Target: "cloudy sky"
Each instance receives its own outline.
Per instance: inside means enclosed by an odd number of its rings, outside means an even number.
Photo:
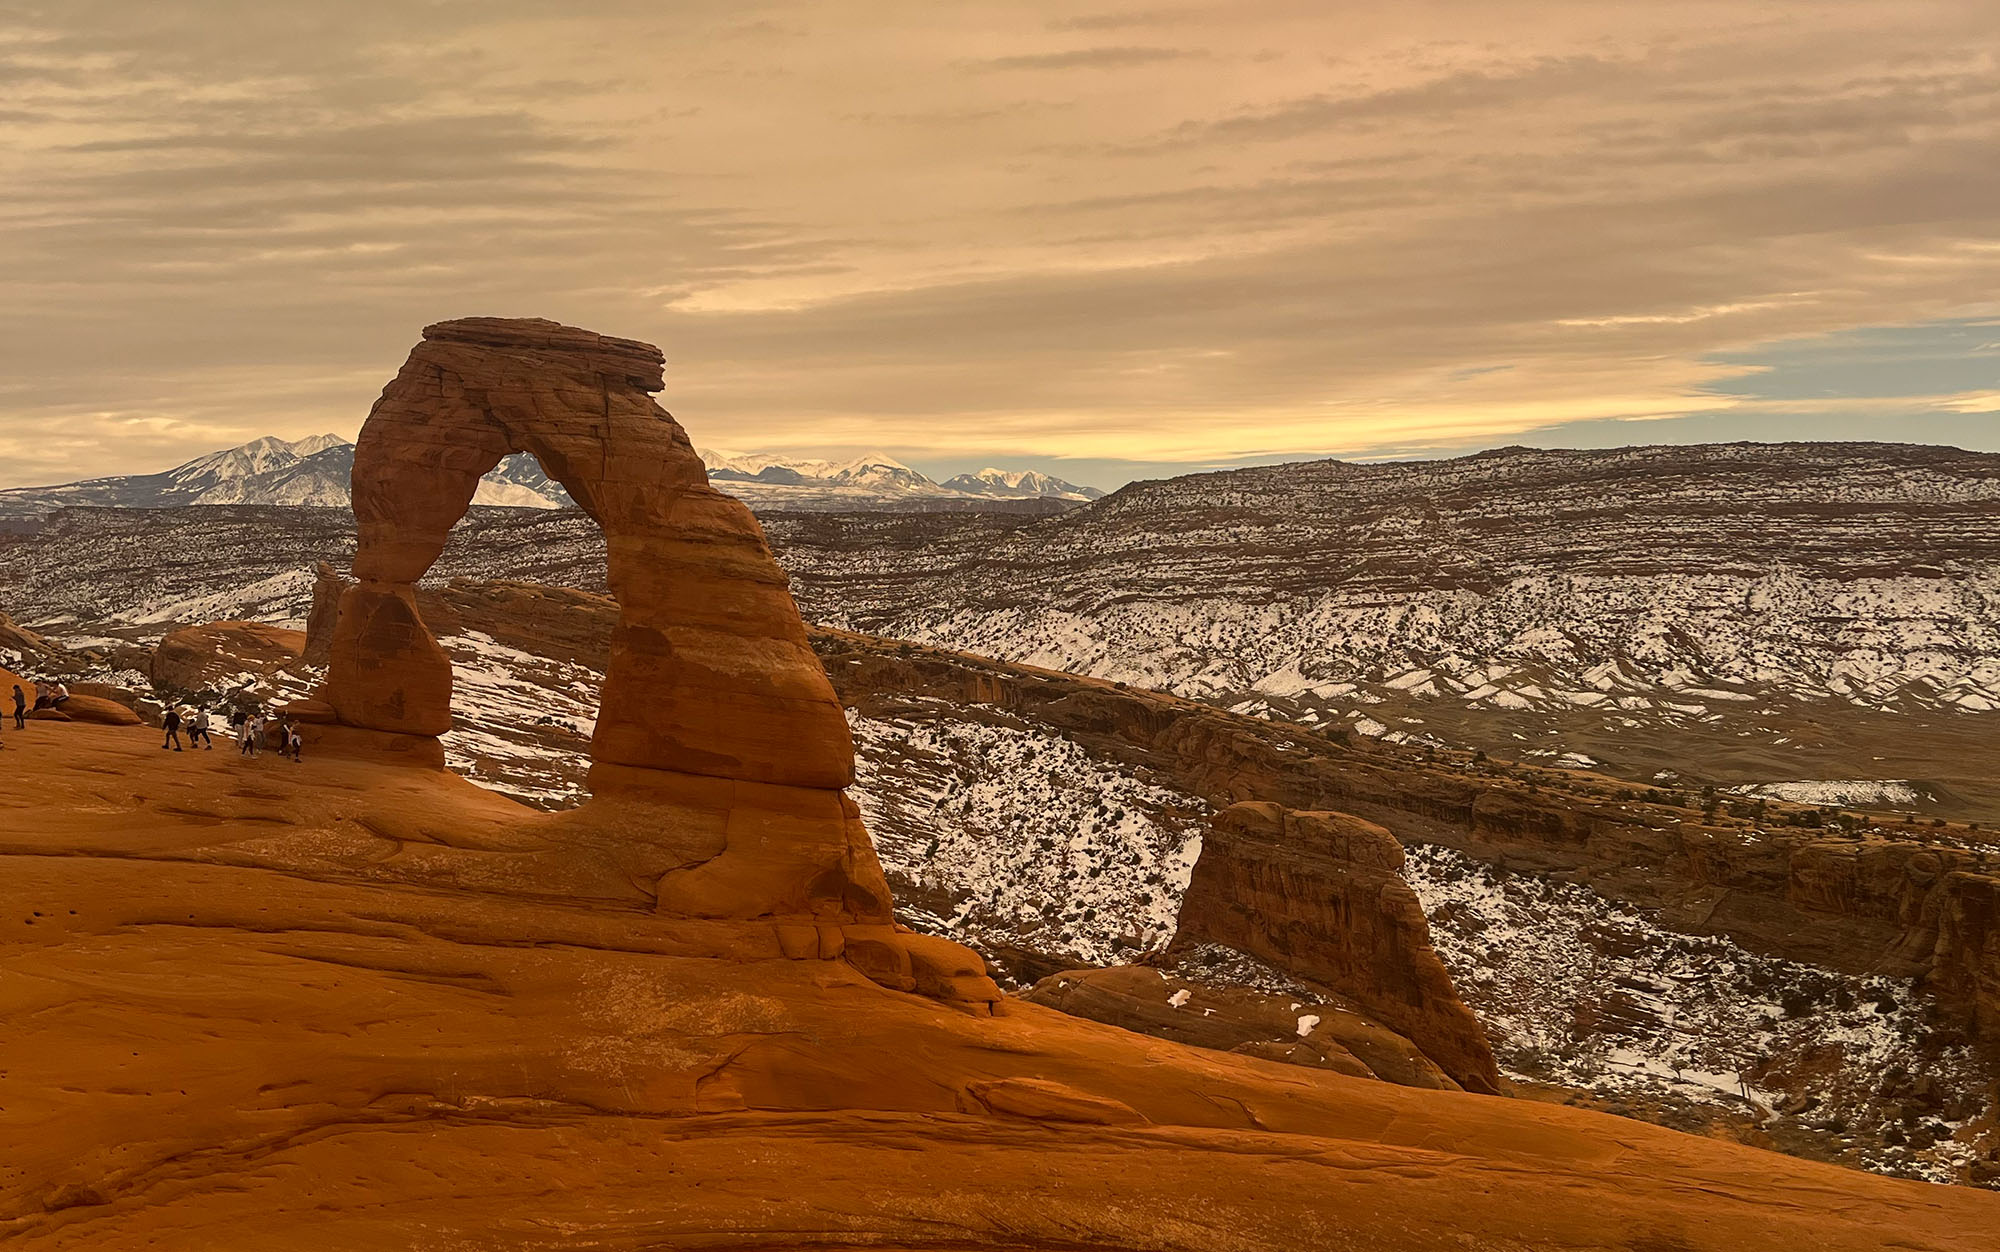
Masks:
[[[324,0],[0,0],[0,486],[151,469],[260,434],[352,433],[426,321],[471,314],[543,316],[661,344],[670,359],[666,403],[705,447],[831,454],[881,448],[936,472],[1028,463],[1109,487],[1132,475],[1304,455],[1432,455],[1487,446],[1853,436],[2000,448],[2000,8],[1993,0],[1259,0],[1151,5],[913,0]]]

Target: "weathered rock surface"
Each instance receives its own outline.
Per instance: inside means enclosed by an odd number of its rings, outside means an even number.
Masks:
[[[337,724],[310,724],[308,738],[332,751],[386,749],[408,763],[442,763],[434,738],[451,727],[451,662],[420,615],[415,584],[436,559],[487,471],[509,454],[531,452],[605,533],[617,612],[592,746],[591,803],[563,817],[562,831],[581,842],[645,838],[647,893],[658,912],[689,918],[770,920],[783,926],[795,959],[837,954],[885,985],[984,1006],[1000,998],[975,953],[895,929],[888,887],[855,805],[841,791],[855,776],[849,729],[779,570],[746,506],[713,490],[685,432],[650,397],[664,385],[658,348],[543,321],[474,318],[432,325],[373,409],[356,444],[352,494],[359,535],[352,585],[341,590],[320,697]],[[825,928],[827,937],[807,946],[795,937]],[[330,592],[335,578],[322,572],[315,591]]]
[[[230,684],[241,676],[263,677],[301,660],[307,639],[304,633],[258,622],[222,621],[184,627],[168,634],[155,647],[147,674],[158,689],[171,692],[192,692]]]
[[[843,715],[810,648],[786,582],[747,507],[711,488],[686,433],[650,397],[663,387],[663,356],[652,346],[539,321],[475,318],[432,325],[370,414],[356,448],[353,480],[359,544],[331,649],[326,697],[347,724],[398,733],[438,734],[449,725],[449,666],[419,619],[410,593],[473,498],[481,475],[510,453],[531,452],[606,533],[611,588],[621,607],[592,754],[604,766],[644,768],[781,786],[836,789],[852,782],[852,751]]]
[[[1928,903],[1935,908],[1936,940],[1936,978],[1942,992],[1968,1008],[1983,1039],[2000,1040],[2000,874],[1959,871],[1948,874]],[[1996,1095],[1996,1114],[2000,1114],[2000,1095]]]
[[[1247,988],[1198,985],[1149,966],[1121,966],[1068,971],[1045,978],[1020,997],[1026,1001],[1162,1039],[1426,1089],[1457,1090],[1461,1087],[1407,1039],[1346,1005],[1258,992]]]
[[[340,600],[354,582],[336,571],[327,561],[316,561],[310,612],[307,622],[303,659],[308,665],[324,668],[331,659],[333,633],[338,621]]]
[[[1181,907],[1175,945],[1214,942],[1258,957],[1284,970],[1337,991],[1413,1043],[1464,1089],[1490,1093],[1500,1090],[1499,1072],[1479,1023],[1457,995],[1448,972],[1433,949],[1421,903],[1400,875],[1404,849],[1386,829],[1341,813],[1296,812],[1268,802],[1242,802],[1218,814],[1204,843]]]
[[[23,691],[28,707],[32,707],[37,695],[37,687],[33,681],[12,671],[0,667],[0,711],[11,717],[13,706],[13,689],[18,685]]]
[[[814,927],[812,957],[777,922],[662,915],[649,894],[676,846],[715,838],[702,810],[659,806],[628,830],[528,810],[441,772],[398,768],[362,757],[243,761],[230,754],[163,755],[146,729],[52,724],[8,742],[10,785],[0,796],[0,1164],[0,1242],[25,1252],[477,1248],[1067,1247],[1291,1251],[1303,1245],[1419,1252],[1485,1248],[1766,1252],[1984,1248],[2000,1215],[2000,1196],[1866,1176],[1577,1110],[1380,1083],[1152,1040],[1022,1003],[985,1017],[882,986],[828,953],[841,935]]]
[[[55,713],[65,720],[115,726],[134,726],[142,724],[143,719],[134,709],[121,702],[101,696],[73,692],[58,707],[36,711],[40,713]]]
[[[53,655],[61,651],[39,634],[21,627],[6,612],[0,612],[0,650],[9,651],[24,657],[32,657]]]

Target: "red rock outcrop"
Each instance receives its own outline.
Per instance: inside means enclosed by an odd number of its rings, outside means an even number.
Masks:
[[[652,853],[644,870],[657,911],[688,917],[770,922],[794,957],[838,956],[887,985],[984,1005],[1000,995],[972,952],[896,929],[888,887],[855,805],[840,790],[854,780],[853,749],[846,721],[759,525],[743,504],[712,489],[685,431],[651,399],[664,385],[658,348],[543,321],[473,318],[431,325],[372,410],[356,444],[352,497],[359,531],[353,585],[342,590],[320,697],[337,724],[312,726],[308,736],[327,748],[389,750],[411,763],[436,763],[435,737],[451,727],[451,664],[419,612],[415,584],[437,557],[485,473],[510,453],[530,452],[604,530],[617,613],[592,749],[591,802],[559,817],[550,829],[582,843],[647,834]]]
[[[1936,977],[1941,990],[1966,1009],[1984,1040],[2000,1040],[2000,874],[1958,871],[1947,875],[1932,900],[1936,917]]]
[[[1287,1252],[1297,1249],[1753,1252],[1869,1252],[1892,1246],[1983,1252],[2000,1217],[2000,1196],[1865,1175],[1580,1110],[1406,1087],[1175,1044],[1010,1001],[991,1017],[888,988],[826,952],[851,931],[768,927],[658,913],[647,887],[669,844],[699,834],[699,813],[657,807],[642,826],[573,828],[441,772],[397,768],[364,756],[244,760],[232,753],[162,754],[149,730],[57,724],[9,740],[0,829],[0,1242],[12,1252],[407,1252],[411,1247],[529,1249],[1042,1248]]]
[[[424,628],[413,601],[413,585],[439,555],[451,526],[468,508],[481,475],[511,453],[530,452],[606,532],[611,587],[620,609],[592,754],[597,763],[785,786],[838,789],[852,782],[852,751],[844,716],[810,647],[786,582],[747,506],[713,489],[684,430],[650,398],[664,386],[659,349],[543,321],[473,318],[433,325],[374,407],[357,443],[352,489],[360,541],[332,646],[326,696],[346,724],[398,733],[436,735],[449,726],[449,665]]]
[[[1412,1042],[1458,1084],[1471,1092],[1498,1093],[1501,1079],[1481,1026],[1457,995],[1448,972],[1432,947],[1421,902],[1399,874],[1405,857],[1401,844],[1384,828],[1341,813],[1295,812],[1271,803],[1243,801],[1217,815],[1203,845],[1179,913],[1175,946],[1213,941],[1260,958],[1303,979],[1333,989]]]
[[[333,634],[338,622],[340,601],[354,581],[339,574],[327,561],[316,562],[313,596],[306,629],[306,638],[302,659],[310,666],[325,667],[331,659]]]
[[[37,633],[18,626],[6,612],[0,610],[0,649],[15,652],[25,657],[52,656],[60,654],[61,650]]]
[[[153,651],[147,674],[157,689],[167,692],[191,692],[216,687],[244,675],[263,677],[301,660],[307,636],[298,631],[250,621],[220,621],[180,628],[166,635]]]
[[[1260,992],[1252,989],[1195,984],[1146,965],[1070,970],[1045,978],[1021,996],[1023,1000],[1158,1038],[1419,1088],[1459,1090],[1459,1086],[1409,1040],[1346,1005]]]
[[[13,706],[12,689],[18,685],[22,689],[28,707],[33,707],[37,694],[37,686],[32,680],[0,667],[0,713],[11,718]]]
[[[72,692],[59,706],[39,712],[53,712],[70,721],[116,726],[135,726],[143,724],[143,719],[135,710],[118,701],[100,696]]]

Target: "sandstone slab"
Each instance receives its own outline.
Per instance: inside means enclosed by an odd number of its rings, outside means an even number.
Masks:
[[[1867,1252],[1893,1246],[1983,1252],[2000,1217],[2000,1196],[1864,1175],[1579,1110],[1387,1084],[1168,1043],[1017,1002],[988,1017],[878,985],[844,962],[791,958],[772,922],[674,917],[652,909],[645,886],[659,846],[707,839],[704,812],[652,806],[649,826],[586,835],[437,770],[398,769],[360,755],[291,762],[161,754],[153,731],[75,724],[11,740],[0,824],[0,1243],[29,1252],[404,1252],[413,1247],[527,1249],[1094,1248],[1292,1252],[1302,1246],[1424,1252],[1486,1248],[1570,1252]]]

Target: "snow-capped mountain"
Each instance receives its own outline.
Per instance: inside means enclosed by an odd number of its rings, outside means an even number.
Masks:
[[[888,494],[940,495],[949,493],[923,474],[884,454],[874,453],[845,461],[784,458],[765,454],[745,454],[699,451],[714,484],[748,483],[761,486],[790,487],[850,488]]]
[[[701,450],[712,483],[756,507],[809,509],[870,508],[884,503],[924,509],[975,506],[981,501],[1088,501],[1104,494],[1030,470],[982,470],[979,475],[959,475],[941,484],[886,454],[870,453],[844,462]]]
[[[1102,498],[1106,493],[1096,488],[1082,486],[1033,470],[1011,471],[988,467],[973,474],[960,474],[946,480],[943,487],[972,494],[1003,498],[1054,498],[1087,501]]]
[[[161,473],[100,478],[49,487],[16,488],[0,492],[0,514],[38,514],[69,506],[149,508],[202,504],[275,503],[305,505],[346,504],[348,470],[351,466],[351,445],[336,435],[324,434],[291,441],[270,437],[211,453]]]
[[[1032,470],[980,470],[980,474],[960,474],[948,482],[937,482],[879,451],[847,460],[802,460],[758,452],[725,452],[699,450],[711,483],[754,508],[824,512],[911,510],[918,512],[1036,508],[1053,512],[1066,504],[1081,504],[1104,494],[1095,488],[1083,488]]]
[[[264,505],[347,508],[354,444],[336,435],[326,434],[290,441],[271,436],[199,457],[163,473],[100,478],[53,486],[0,490],[0,517],[33,517],[66,507],[160,508],[193,505]],[[891,457],[875,453],[842,462],[702,452],[713,484],[757,508],[771,510],[861,510],[1056,509],[1101,495],[1032,471],[981,471],[992,479],[959,476],[973,486],[941,485]],[[545,509],[569,508],[574,502],[530,454],[511,455],[482,479],[473,501],[476,505]]]
[[[530,454],[518,453],[504,459],[480,481],[473,499],[474,505],[542,509],[572,508],[574,502],[565,488],[548,476],[538,460]]]
[[[198,505],[250,505],[347,508],[355,445],[337,435],[323,434],[290,441],[272,436],[211,453],[159,474],[111,477],[56,486],[0,491],[0,516],[40,514],[71,506],[153,508]],[[519,453],[506,459],[483,479],[474,498],[474,504],[551,509],[570,505],[568,493],[548,478],[534,457]]]

